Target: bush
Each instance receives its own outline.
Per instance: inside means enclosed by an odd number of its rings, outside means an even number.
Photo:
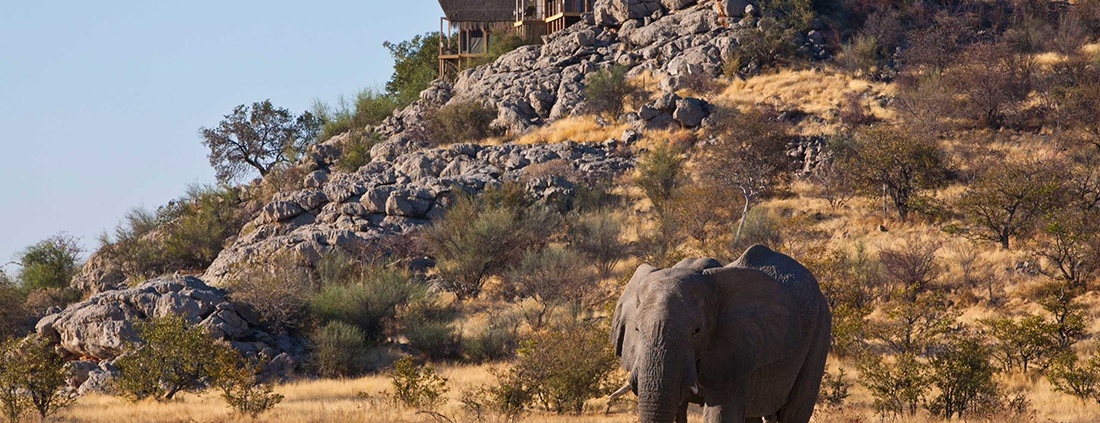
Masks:
[[[585,85],[583,92],[586,107],[589,112],[615,119],[623,113],[627,104],[643,97],[645,93],[642,87],[638,86],[628,79],[626,75],[628,70],[625,66],[615,65],[608,69],[605,69],[588,74],[585,78]]]
[[[43,288],[34,290],[28,293],[23,307],[12,311],[17,312],[22,311],[31,314],[35,316],[42,315],[49,309],[55,307],[59,307],[63,308],[69,304],[79,301],[82,295],[81,291],[67,287],[63,288]]]
[[[520,357],[516,363],[516,371],[523,376],[534,395],[543,406],[558,413],[582,414],[585,400],[605,395],[610,391],[604,382],[616,366],[616,359],[606,341],[606,331],[588,324],[580,323],[550,331],[536,340],[529,341],[519,352]]]
[[[440,360],[456,358],[461,354],[462,339],[455,329],[452,323],[456,316],[453,310],[446,306],[440,304],[439,299],[433,295],[426,295],[413,301],[397,316],[401,332],[407,338],[409,346],[413,349],[420,352],[432,360]]]
[[[420,35],[416,35],[412,39],[394,43],[388,41],[382,44],[389,52],[394,61],[394,71],[385,87],[387,93],[395,98],[399,107],[403,107],[418,99],[421,92],[429,86],[431,82],[438,77],[439,67],[438,55],[440,34],[436,31]]]
[[[325,377],[346,377],[360,375],[364,370],[364,357],[366,353],[365,339],[366,335],[361,329],[353,325],[338,321],[333,321],[323,325],[313,339],[316,346],[316,356],[320,374]]]
[[[1026,99],[1031,90],[1030,76],[1036,65],[1030,55],[1015,53],[1005,44],[976,43],[970,46],[964,51],[958,64],[949,69],[948,75],[955,89],[961,94],[959,111],[967,114],[962,117],[970,118],[981,124],[995,128],[1003,125],[1006,112]]]
[[[821,391],[819,395],[818,403],[831,408],[838,408],[842,406],[849,396],[849,390],[852,386],[852,382],[845,378],[846,373],[841,367],[836,374],[826,371],[822,379],[821,386]]]
[[[0,343],[11,337],[15,336],[21,333],[31,321],[32,317],[30,312],[24,308],[24,296],[13,282],[0,270]]]
[[[320,140],[324,140],[349,131],[362,130],[369,125],[377,125],[392,114],[394,110],[401,106],[393,95],[370,89],[365,89],[357,93],[352,101],[340,95],[334,107],[320,101],[313,102],[313,114],[322,121]]]
[[[999,360],[1005,370],[1017,368],[1026,374],[1032,366],[1044,367],[1057,353],[1056,329],[1053,325],[1046,322],[1041,316],[1026,313],[1019,320],[1003,316],[980,320],[980,322],[988,327],[990,335],[997,341],[996,347],[992,352]]]
[[[601,278],[609,277],[620,260],[627,256],[626,246],[621,239],[622,233],[622,224],[619,219],[607,211],[597,211],[592,213],[581,215],[569,229],[567,236],[569,246],[585,257],[597,271]]]
[[[381,135],[377,132],[366,133],[361,130],[352,130],[348,138],[342,146],[342,152],[335,166],[338,170],[346,172],[354,172],[371,161],[370,151],[372,147],[383,141]]]
[[[491,125],[497,116],[497,110],[487,106],[477,101],[469,101],[448,104],[429,114],[426,124],[429,139],[441,145],[481,140],[499,134]]]
[[[740,239],[736,239],[730,245],[730,256],[739,256],[745,250],[753,245],[758,244],[765,245],[775,249],[782,244],[782,235],[779,222],[771,216],[768,210],[764,209],[751,209],[746,215],[740,227],[741,233]]]
[[[874,407],[882,414],[889,412],[896,416],[900,414],[911,416],[915,415],[918,408],[928,391],[932,381],[927,365],[919,361],[914,354],[905,353],[898,355],[893,363],[886,362],[881,356],[873,355],[861,361],[860,368],[861,377],[860,381],[871,393],[874,403]]]
[[[22,290],[29,292],[38,289],[52,288],[57,289],[68,288],[72,278],[80,270],[79,257],[82,252],[77,239],[62,233],[41,241],[24,249],[18,256],[18,261],[21,266],[18,276]]]
[[[932,383],[941,392],[929,403],[929,410],[935,415],[948,419],[956,415],[961,419],[971,414],[985,402],[999,398],[999,389],[993,378],[996,372],[989,360],[990,349],[976,336],[963,334],[952,338],[932,360]]]
[[[154,212],[140,208],[131,209],[115,229],[113,241],[106,233],[100,238],[101,250],[120,267],[127,277],[142,279],[179,270],[195,271],[208,267],[223,249],[226,240],[238,234],[248,218],[237,209],[241,202],[238,191],[234,188],[194,185],[189,187],[185,196],[171,201]]]
[[[574,251],[558,247],[549,247],[538,251],[532,250],[525,253],[520,261],[508,272],[506,280],[515,285],[516,293],[522,298],[532,298],[540,304],[541,309],[528,319],[534,329],[539,331],[550,313],[557,307],[568,304],[578,309],[585,309],[594,305],[603,299],[603,293],[583,258]]]
[[[314,316],[322,323],[337,321],[356,326],[366,335],[364,340],[369,346],[385,339],[387,326],[392,326],[398,309],[415,297],[425,295],[426,287],[412,281],[407,273],[392,268],[380,267],[365,267],[352,274],[338,275],[322,275],[322,288],[311,298],[311,309]],[[337,276],[336,280],[325,277]]]
[[[511,316],[492,315],[483,327],[472,335],[464,338],[462,348],[464,356],[467,360],[477,363],[502,360],[513,356],[518,345],[519,336],[517,332],[522,319]]]
[[[485,280],[489,277],[503,274],[510,264],[516,263],[525,251],[541,249],[556,231],[561,217],[546,207],[530,205],[530,201],[519,187],[510,184],[500,188],[486,190],[480,195],[459,197],[441,220],[436,221],[422,233],[432,255],[439,261],[438,270],[443,279],[442,287],[456,295],[460,300],[479,297]]]
[[[1075,354],[1064,354],[1057,359],[1045,375],[1057,391],[1072,395],[1082,400],[1091,399],[1100,402],[1100,354],[1095,354],[1087,360],[1082,360]]]
[[[406,407],[418,409],[433,410],[444,403],[445,395],[449,389],[446,385],[448,380],[438,375],[432,367],[426,366],[417,366],[410,357],[404,357],[394,362],[394,368],[391,378],[391,383],[394,390],[393,394],[395,401]]]
[[[739,48],[735,54],[725,66],[727,75],[735,76],[730,72],[747,76],[756,74],[762,69],[779,64],[792,57],[797,47],[792,41],[798,31],[789,25],[771,16],[765,16],[758,21],[756,26],[738,31]]]
[[[141,343],[130,343],[125,354],[119,357],[115,364],[119,370],[119,375],[115,380],[115,389],[123,396],[135,401],[151,397],[159,401],[171,400],[178,392],[199,392],[204,386],[204,382],[211,374],[208,360],[217,355],[217,347],[200,326],[189,324],[179,315],[168,315],[135,324]]]
[[[300,327],[309,316],[309,300],[313,290],[308,269],[300,266],[292,253],[284,253],[270,260],[270,264],[256,264],[243,269],[234,280],[228,282],[231,298],[252,308],[259,316],[263,322],[276,330],[291,330]]]
[[[242,416],[247,415],[253,419],[272,408],[284,399],[282,395],[273,393],[274,388],[272,384],[261,383],[256,376],[260,369],[257,365],[244,361],[238,352],[228,347],[221,347],[214,358],[215,364],[211,375],[212,385],[220,391],[223,399],[232,409]]]
[[[678,150],[666,144],[661,144],[645,155],[638,163],[636,175],[633,182],[640,187],[653,204],[658,214],[662,212],[664,206],[672,197],[683,176],[684,168],[684,160]]]
[[[519,421],[528,407],[534,403],[534,394],[528,385],[525,376],[519,373],[514,367],[508,371],[502,371],[495,369],[488,370],[496,379],[495,383],[488,384],[462,391],[461,401],[464,409],[470,414],[474,414],[477,421],[481,421],[482,412],[487,409],[497,413],[510,423]]]
[[[24,361],[18,359],[22,340],[18,339],[11,339],[0,342],[0,410],[10,423],[18,422],[21,417],[31,409],[32,405],[24,390],[23,384],[27,377],[29,369]]]
[[[983,236],[1000,243],[1002,248],[1009,249],[1011,238],[1028,234],[1041,216],[1064,204],[1062,198],[1065,188],[1062,181],[1067,178],[1058,168],[1058,163],[1042,162],[1027,163],[1002,163],[982,173],[960,198],[959,207],[970,220],[984,231]]]

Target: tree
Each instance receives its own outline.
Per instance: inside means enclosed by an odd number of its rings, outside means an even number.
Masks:
[[[886,320],[870,322],[868,330],[870,337],[882,341],[895,352],[903,354],[921,354],[924,350],[933,345],[952,328],[956,317],[955,313],[948,311],[946,301],[934,292],[917,295],[912,301],[907,298],[899,298],[889,302],[883,306],[886,316]]]
[[[621,259],[627,256],[625,244],[621,241],[622,227],[620,220],[607,211],[597,211],[580,216],[570,227],[567,235],[568,245],[585,257],[595,268],[601,278],[608,278]]]
[[[32,408],[31,400],[25,395],[24,382],[29,374],[29,370],[26,361],[18,359],[23,339],[11,339],[0,342],[0,410],[9,423],[15,423],[19,421],[20,417]]]
[[[587,107],[589,111],[614,119],[624,112],[627,103],[641,97],[644,92],[642,88],[631,81],[626,76],[628,68],[621,65],[613,65],[612,67],[594,72],[586,75],[583,92]]]
[[[661,214],[666,202],[671,199],[682,177],[684,169],[684,161],[677,149],[666,143],[658,146],[646,154],[639,162],[637,166],[637,173],[634,179],[635,184],[640,187],[653,204],[657,214]]]
[[[528,251],[522,258],[508,273],[507,279],[516,285],[517,294],[534,299],[542,306],[533,317],[532,325],[534,330],[539,330],[545,322],[545,317],[557,307],[571,303],[575,310],[582,310],[598,304],[603,298],[601,290],[583,258],[574,251],[557,247],[548,247],[537,251]]]
[[[228,183],[254,170],[264,177],[277,165],[293,159],[315,141],[320,131],[321,121],[307,111],[296,117],[287,109],[274,107],[269,99],[250,105],[239,105],[214,128],[200,128],[199,132],[203,145],[210,149],[208,156],[211,166],[215,168],[217,181]]]
[[[895,248],[886,248],[880,251],[880,260],[884,274],[888,279],[897,283],[903,295],[910,301],[914,301],[917,295],[927,290],[943,271],[943,267],[937,262],[937,254],[941,246],[936,242],[913,238],[905,240],[902,246]]]
[[[733,242],[739,241],[746,216],[756,199],[770,192],[786,177],[790,162],[786,155],[786,148],[790,138],[787,134],[787,126],[778,122],[771,116],[763,111],[754,109],[744,113],[730,112],[719,125],[720,134],[715,145],[711,146],[702,152],[697,173],[704,181],[730,196],[739,195],[743,200],[743,207]]]
[[[51,288],[63,289],[68,287],[73,276],[80,270],[79,263],[79,257],[82,252],[77,239],[62,233],[41,241],[24,249],[20,254],[18,260],[22,268],[17,276],[25,293],[38,289]]]
[[[1029,55],[1014,53],[1006,43],[973,43],[960,55],[961,59],[958,64],[948,69],[947,74],[950,78],[956,91],[962,94],[960,111],[975,113],[972,117],[982,124],[992,127],[999,127],[1003,122],[1004,112],[1018,102],[1025,100],[1030,90],[1030,78],[1035,64]]]
[[[519,350],[519,358],[516,363],[516,371],[523,375],[534,396],[546,409],[561,413],[569,412],[578,415],[582,413],[585,401],[608,393],[606,379],[615,368],[616,359],[606,339],[606,329],[601,329],[585,323],[574,323],[548,332],[537,339],[528,342]]]
[[[69,373],[66,367],[66,362],[56,350],[49,339],[32,337],[27,339],[21,344],[18,360],[23,361],[23,365],[27,371],[24,382],[23,388],[28,395],[32,406],[43,420],[56,412],[73,404],[76,398],[71,396],[67,392]]]
[[[993,378],[996,372],[988,358],[990,351],[977,336],[964,334],[955,337],[945,345],[943,350],[934,357],[931,362],[932,374],[931,381],[941,392],[930,402],[929,409],[933,414],[950,420],[955,414],[962,419],[976,408],[984,398],[994,398],[999,395],[997,385]]]
[[[1049,212],[1040,221],[1040,230],[1035,245],[1034,253],[1045,260],[1044,265],[1040,266],[1040,272],[1051,279],[1064,281],[1073,286],[1083,287],[1094,278],[1100,269],[1100,239],[1097,235],[1100,231],[1100,210],[1084,210],[1074,207],[1069,207]]]
[[[427,88],[438,76],[439,32],[430,32],[422,35],[416,35],[412,39],[394,43],[387,41],[382,44],[389,52],[394,61],[394,71],[390,79],[386,84],[386,91],[397,99],[397,106],[402,107],[411,103],[419,98],[420,92]]]
[[[989,167],[962,196],[960,200],[960,207],[970,220],[989,232],[986,236],[996,241],[1005,249],[1010,248],[1010,239],[1028,232],[1039,218],[1059,204],[1060,193],[1064,190],[1061,182],[1064,178],[1052,163],[1026,162],[1008,162]]]
[[[1083,360],[1075,354],[1066,354],[1058,358],[1045,375],[1057,391],[1076,396],[1082,400],[1093,399],[1100,402],[1100,354],[1095,354],[1087,360]]]
[[[32,318],[24,306],[25,296],[20,291],[14,282],[10,280],[4,272],[0,271],[0,342],[6,340],[10,337],[17,335]]]
[[[206,362],[217,355],[216,345],[200,326],[188,324],[181,316],[172,314],[137,323],[136,327],[141,343],[130,343],[129,353],[121,356],[116,363],[120,373],[116,381],[116,387],[122,395],[136,401],[151,397],[159,401],[171,400],[180,391],[196,392],[202,389],[204,379],[210,377],[210,369]]]
[[[988,327],[990,335],[997,341],[996,347],[992,352],[997,356],[1005,370],[1009,370],[1018,366],[1022,372],[1027,373],[1029,367],[1038,364],[1045,367],[1045,360],[1050,360],[1057,350],[1056,327],[1044,320],[1041,316],[1030,314],[1025,314],[1019,320],[1003,316],[979,320]]]
[[[896,416],[900,414],[915,415],[920,403],[924,398],[932,383],[932,379],[927,365],[918,360],[916,355],[911,353],[898,354],[893,363],[888,362],[878,355],[872,355],[861,361],[859,368],[861,375],[860,382],[870,391],[874,401],[874,406],[883,414],[889,412]]]
[[[260,371],[259,366],[254,363],[243,360],[239,352],[227,346],[219,346],[213,358],[211,374],[212,385],[221,392],[222,399],[240,415],[248,415],[253,419],[272,408],[284,399],[283,395],[273,393],[274,388],[272,384],[261,383],[256,375]]]
[[[839,154],[838,163],[846,174],[851,176],[858,189],[868,196],[886,195],[891,199],[900,219],[906,220],[915,200],[921,190],[935,188],[944,184],[946,173],[942,150],[934,139],[914,136],[905,132],[901,128],[877,126],[857,134],[852,142],[839,138],[834,138],[833,151]]]
[[[1084,292],[1084,287],[1072,285],[1063,281],[1052,281],[1042,286],[1038,291],[1038,302],[1043,308],[1054,316],[1054,327],[1056,336],[1057,346],[1060,351],[1068,351],[1072,345],[1084,338],[1088,324],[1087,307],[1076,299]]]

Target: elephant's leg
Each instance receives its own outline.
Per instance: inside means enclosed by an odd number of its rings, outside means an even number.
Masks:
[[[688,423],[687,416],[687,411],[689,404],[686,400],[680,407],[676,419],[676,423]]]
[[[827,336],[822,339],[817,339],[809,352],[785,404],[777,411],[776,418],[778,423],[808,423],[811,417],[819,394],[820,386],[829,347],[829,340]],[[828,326],[824,330],[829,330]]]
[[[708,390],[705,400],[704,417],[704,423],[746,423],[746,403],[749,379],[745,377],[731,385],[712,391]],[[753,422],[759,422],[760,418],[755,418]]]

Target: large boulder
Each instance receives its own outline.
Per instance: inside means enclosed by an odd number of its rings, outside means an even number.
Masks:
[[[628,20],[645,18],[662,9],[663,5],[661,0],[597,0],[594,5],[593,9],[595,21],[598,25],[606,27],[618,27]],[[664,0],[672,4],[677,5],[686,0]]]
[[[74,277],[70,284],[71,287],[88,295],[92,295],[102,292],[124,288],[126,278],[117,262],[109,257],[109,251],[101,250],[90,255],[83,265],[81,272]]]

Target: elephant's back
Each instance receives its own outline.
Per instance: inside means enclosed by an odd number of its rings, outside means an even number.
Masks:
[[[761,271],[778,281],[785,286],[795,299],[799,306],[800,314],[806,324],[813,324],[821,318],[817,315],[820,308],[825,306],[825,299],[815,277],[809,270],[796,260],[784,254],[774,251],[766,246],[757,244],[749,248],[736,260],[725,267],[736,267],[753,268]]]

